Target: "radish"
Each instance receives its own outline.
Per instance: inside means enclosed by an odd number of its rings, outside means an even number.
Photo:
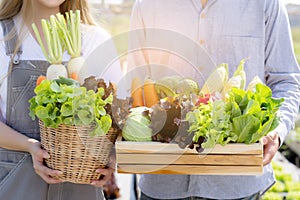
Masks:
[[[37,40],[47,61],[51,64],[50,65],[47,69],[46,78],[49,80],[57,79],[60,76],[64,77],[68,77],[68,75],[67,71],[65,67],[62,63],[62,57],[64,49],[63,47],[61,38],[59,36],[58,29],[55,17],[54,15],[50,15],[50,20],[42,19],[41,21],[43,33],[46,42],[47,50],[42,40],[39,32],[36,25],[33,22],[32,27],[34,32]]]
[[[81,55],[80,57],[76,57],[72,58],[72,56],[68,62],[68,66],[67,67],[69,75],[73,74],[74,73],[78,75],[79,75],[79,73],[83,66],[84,66],[85,60]]]
[[[84,58],[81,55],[81,48],[82,44],[81,37],[81,28],[80,11],[78,10],[77,9],[74,13],[72,10],[69,12],[65,13],[66,17],[65,17],[61,14],[60,13],[56,14],[56,19],[57,25],[59,28],[59,33],[66,48],[68,52],[68,53],[71,57],[69,61],[68,62],[67,70],[68,70],[69,77],[77,77],[79,82],[83,82],[82,77],[80,77],[80,71],[83,67],[85,62]]]

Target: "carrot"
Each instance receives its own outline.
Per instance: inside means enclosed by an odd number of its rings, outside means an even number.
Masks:
[[[131,91],[131,96],[133,100],[132,107],[135,107],[144,106],[143,95],[142,87],[140,78],[136,77],[132,80]]]
[[[44,80],[46,80],[46,77],[42,75],[41,75],[37,78],[36,82],[36,86],[40,85],[40,83]]]
[[[144,94],[145,106],[149,108],[158,103],[159,102],[159,98],[155,88],[155,83],[151,79],[147,78],[146,79],[144,82]]]
[[[70,78],[74,80],[77,80],[78,82],[78,73],[73,72],[72,74],[71,72]]]

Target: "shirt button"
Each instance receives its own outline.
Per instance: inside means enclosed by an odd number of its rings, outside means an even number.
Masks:
[[[206,14],[204,13],[203,12],[200,16],[200,18],[206,18]]]
[[[206,42],[202,39],[198,41],[200,42],[199,43],[202,45]]]

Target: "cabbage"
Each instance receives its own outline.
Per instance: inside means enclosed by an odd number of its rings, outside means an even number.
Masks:
[[[150,122],[150,118],[148,114],[149,108],[145,107],[141,106],[143,107],[138,107],[130,109],[130,114],[127,116],[125,124],[122,130],[122,135],[125,140],[130,141],[152,141],[152,130],[153,129],[149,128]]]

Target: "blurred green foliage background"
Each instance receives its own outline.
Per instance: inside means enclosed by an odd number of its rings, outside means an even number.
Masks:
[[[300,23],[299,26],[295,27],[292,28],[292,32],[294,44],[294,48],[296,56],[297,59],[299,64],[300,64]]]

